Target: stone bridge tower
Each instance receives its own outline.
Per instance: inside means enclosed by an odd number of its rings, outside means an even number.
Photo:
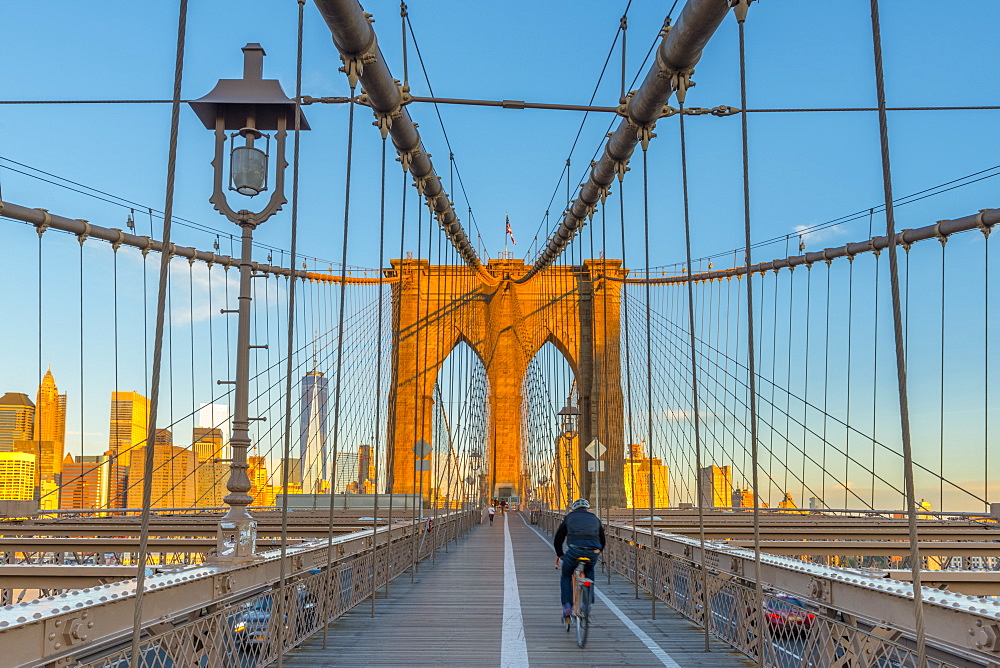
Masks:
[[[489,416],[487,452],[489,494],[502,495],[504,487],[523,497],[528,483],[523,478],[521,433],[522,383],[529,363],[545,342],[552,342],[566,358],[576,378],[581,413],[579,447],[585,447],[595,436],[608,448],[601,485],[602,505],[625,507],[623,479],[624,456],[619,317],[622,282],[604,280],[604,275],[621,278],[627,273],[618,260],[585,260],[583,265],[550,267],[523,284],[513,282],[528,271],[521,260],[493,260],[488,266],[493,277],[476,275],[465,265],[431,265],[425,260],[396,260],[391,263],[401,280],[393,286],[393,314],[399,325],[399,337],[395,344],[389,419],[390,490],[397,494],[429,490],[430,472],[414,473],[413,445],[421,439],[432,442],[433,385],[443,362],[458,344],[467,343],[484,364],[489,385]],[[592,498],[590,476],[583,476],[584,494]],[[579,462],[588,460],[581,452]]]

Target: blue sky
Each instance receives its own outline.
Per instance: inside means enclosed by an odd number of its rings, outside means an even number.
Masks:
[[[626,2],[409,2],[410,17],[434,90],[440,96],[585,104],[589,100]],[[177,3],[104,2],[99,5],[54,1],[4,5],[5,38],[0,45],[0,85],[7,99],[166,99],[171,94]],[[448,152],[432,106],[415,104],[409,107],[466,227],[476,233],[465,212],[470,206],[491,256],[503,247],[504,216],[508,213],[523,257],[542,221],[582,118],[582,113],[441,106],[442,115],[466,191],[449,187]],[[768,239],[877,205],[882,199],[877,120],[874,113],[751,114],[750,139],[754,239]],[[0,109],[0,156],[162,210],[170,105],[2,105]],[[868,0],[822,3],[770,1],[753,4],[747,28],[749,105],[754,108],[875,106]],[[918,0],[881,3],[887,95],[890,106],[996,105],[997,73],[993,30],[1000,20],[1000,5],[990,0],[947,3]],[[289,95],[294,89],[296,3],[292,0],[228,4],[191,0],[182,97],[192,100],[210,91],[217,79],[240,76],[243,44],[258,41],[266,48],[265,77],[278,78]],[[894,112],[889,115],[895,193],[901,196],[1000,164],[999,111]],[[724,253],[742,244],[742,205],[739,119],[706,116],[688,119],[694,255]],[[305,108],[314,131],[303,134],[300,247],[323,268],[340,255],[347,108],[340,104]],[[661,120],[649,152],[652,265],[666,265],[683,259],[676,118]],[[77,338],[75,239],[46,241],[46,295],[52,297],[42,355],[67,369],[56,380],[75,374]],[[175,214],[227,234],[236,230],[210,208],[212,136],[185,105],[181,119]],[[377,262],[379,135],[359,108],[348,259],[354,265],[373,267]],[[128,209],[0,168],[3,199],[112,227],[123,227]],[[706,49],[687,100],[689,106],[739,105],[736,22],[729,18]],[[303,92],[316,97],[348,94],[329,32],[313,5],[307,3]],[[996,205],[997,180],[987,179],[898,209],[898,228],[917,227]],[[24,324],[0,332],[5,350],[29,349],[0,365],[0,390],[35,391],[35,327]],[[669,2],[633,1],[629,10],[628,67],[630,81],[660,28]],[[95,341],[110,307],[96,287],[109,273],[110,250],[88,243],[88,340]],[[9,222],[0,224],[0,241],[9,250],[9,277],[34,277],[36,242],[32,229]],[[396,78],[402,78],[398,4],[367,1],[383,51]],[[591,113],[572,158],[572,185],[580,182],[611,118]],[[630,266],[635,266],[641,246],[640,169],[637,159],[625,184]],[[867,237],[869,221],[859,219],[805,239],[810,250]],[[289,207],[258,230],[257,239],[276,248],[288,248]],[[594,104],[616,105],[620,85],[616,52]],[[34,278],[12,299],[12,311],[36,318]],[[174,226],[175,242],[209,249],[216,235]],[[390,162],[388,220],[398,221],[400,169]],[[428,94],[412,50],[409,77],[413,94]],[[136,290],[142,258],[132,253],[121,260],[132,265],[128,290]],[[757,251],[761,260],[785,255],[785,241]],[[565,204],[565,181],[551,205],[553,223]],[[102,390],[90,422],[107,420]],[[969,326],[981,325],[982,315],[970,301]],[[107,385],[100,369],[87,370],[97,386]],[[388,247],[397,249],[399,228],[391,228]],[[620,247],[609,242],[607,257],[620,256]],[[418,250],[411,235],[404,246]]]

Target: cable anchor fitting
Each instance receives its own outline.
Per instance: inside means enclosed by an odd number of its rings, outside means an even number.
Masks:
[[[40,210],[43,214],[43,221],[36,226],[36,231],[40,239],[46,230],[50,227],[52,219],[50,213],[45,209],[39,208],[35,210]]]
[[[643,152],[647,150],[650,140],[657,136],[653,131],[655,127],[655,123],[640,126],[630,123],[636,130],[636,135],[642,147]]]
[[[408,151],[397,150],[398,156],[397,160],[401,165],[404,172],[409,172],[411,166],[415,158],[420,155],[421,151],[415,148],[415,149]]]
[[[623,182],[626,172],[630,171],[630,167],[628,166],[629,160],[623,161],[615,161],[613,164],[619,183]]]
[[[976,216],[976,222],[977,226],[981,231],[984,235],[985,238],[988,238],[992,229],[992,227],[986,224],[984,220],[984,215],[988,209],[980,210]]]
[[[84,229],[81,233],[77,235],[78,241],[81,246],[83,246],[85,242],[90,235],[91,231],[91,226],[87,220],[81,219],[77,219],[77,221],[83,223]]]
[[[118,228],[113,228],[113,231],[117,232],[117,238],[111,245],[114,253],[117,253],[119,249],[123,243],[125,236],[124,232]]]
[[[754,0],[730,0],[730,7],[733,8],[738,22],[742,24],[746,20],[750,4]]]
[[[355,88],[363,75],[364,65],[375,62],[376,58],[373,52],[377,47],[377,40],[374,31],[372,31],[369,43],[364,47],[360,53],[353,55],[341,54],[341,59],[344,64],[339,70],[347,75],[350,88]],[[365,13],[364,14],[369,23],[373,22],[371,14]]]
[[[605,186],[598,186],[598,194],[602,205],[606,203],[607,198],[612,192],[609,185]]]
[[[945,246],[948,240],[947,235],[943,234],[940,229],[941,224],[948,221],[937,221],[934,227],[934,234],[939,240],[943,248]]]
[[[710,112],[713,116],[720,117],[729,116],[741,113],[742,109],[726,105],[720,105],[711,109]]]
[[[873,238],[869,240],[869,249],[874,255],[877,259],[880,257],[881,249],[877,248],[875,244],[875,239]]]
[[[676,97],[679,103],[684,104],[686,97],[686,93],[689,88],[693,88],[696,84],[691,78],[694,73],[694,69],[679,71],[672,70],[663,63],[658,63],[660,66],[659,76],[663,78],[669,78],[671,87],[675,90]]]

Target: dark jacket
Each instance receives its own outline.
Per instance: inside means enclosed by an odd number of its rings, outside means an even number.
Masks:
[[[554,546],[557,557],[563,557],[563,545],[564,541],[571,546],[587,547],[604,549],[606,543],[604,530],[600,519],[585,508],[579,508],[567,514],[557,531],[554,538]]]

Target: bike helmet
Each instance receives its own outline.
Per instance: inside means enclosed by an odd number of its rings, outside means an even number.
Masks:
[[[576,510],[582,508],[590,508],[590,504],[588,500],[584,498],[579,498],[571,503],[571,509]]]

